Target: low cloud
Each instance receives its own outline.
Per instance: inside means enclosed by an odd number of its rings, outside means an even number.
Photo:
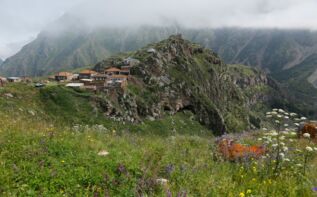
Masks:
[[[186,27],[196,28],[207,27],[215,28],[218,27],[232,27],[277,28],[298,28],[317,29],[317,24],[315,21],[317,14],[316,10],[317,4],[317,0],[211,0],[66,0],[56,0],[52,1],[46,0],[30,0],[26,1],[18,0],[0,0],[0,57],[5,58],[12,54],[15,50],[11,50],[8,46],[12,43],[21,43],[27,40],[30,36],[34,36],[54,21],[66,13],[76,18],[80,23],[75,22],[78,25],[84,24],[89,27],[94,28],[102,26],[120,27],[125,26],[135,27],[141,25],[169,25],[177,23]]]

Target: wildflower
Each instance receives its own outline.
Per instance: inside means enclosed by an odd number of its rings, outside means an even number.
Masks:
[[[312,152],[313,150],[313,148],[312,148],[308,146],[307,145],[306,149],[308,152]]]
[[[283,161],[288,162],[290,162],[290,159],[286,158],[284,158]]]
[[[275,124],[276,122],[277,124],[281,122],[279,120],[275,120]]]
[[[310,134],[309,133],[305,133],[304,132],[303,137],[308,138],[310,138]]]
[[[279,153],[279,156],[282,158],[286,157],[285,156],[285,154],[283,153]]]
[[[315,187],[311,189],[314,191],[317,192],[317,187]]]
[[[307,120],[307,118],[305,117],[301,117],[300,120]]]
[[[288,127],[289,125],[288,124],[284,124],[284,127]]]
[[[266,115],[266,118],[272,118],[272,115]]]
[[[263,131],[267,131],[268,129],[267,128],[263,128]]]
[[[61,163],[65,163],[65,161],[63,160],[61,160]]]
[[[312,148],[315,150],[313,151],[317,151],[317,148],[316,147]]]
[[[168,180],[163,178],[158,178],[160,179],[156,179],[156,182],[162,185],[166,185],[168,182]]]
[[[282,115],[277,115],[278,118],[282,118]]]
[[[274,148],[278,146],[278,144],[273,144],[272,147]]]
[[[252,192],[251,188],[250,190],[249,188],[246,193],[249,194],[253,193]]]
[[[290,113],[290,116],[295,117],[293,116],[297,116],[297,114],[295,113]]]
[[[245,197],[245,194],[242,192],[240,192],[239,197]]]
[[[254,178],[251,180],[254,182],[256,182],[256,179]]]
[[[280,143],[281,146],[285,146],[285,143],[283,142]]]
[[[262,141],[262,138],[258,138],[258,141]]]
[[[289,139],[289,142],[293,142],[294,140],[293,139]]]
[[[102,156],[106,156],[110,153],[108,151],[104,150],[101,151],[97,153],[99,154],[97,155]]]
[[[282,109],[279,109],[278,111],[279,113],[283,113],[286,112]]]
[[[302,164],[296,164],[297,167],[302,167]]]
[[[276,132],[271,133],[272,136],[277,136],[279,134]]]
[[[289,116],[284,116],[285,119],[289,119]]]
[[[299,123],[294,123],[294,125],[298,127],[299,125],[300,127]]]
[[[273,115],[277,115],[277,112],[273,111],[275,112],[270,113]]]
[[[284,147],[281,149],[285,152],[288,151],[288,147]]]

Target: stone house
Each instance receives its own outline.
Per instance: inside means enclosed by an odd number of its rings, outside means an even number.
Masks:
[[[88,70],[84,70],[79,73],[79,80],[84,79],[92,79],[92,77],[98,74],[96,71],[91,70],[87,69]]]
[[[21,82],[23,80],[19,77],[8,77],[7,80],[8,82],[13,83],[17,82]]]
[[[60,72],[55,75],[55,80],[58,81],[69,81],[73,79],[73,74],[68,72]]]
[[[107,76],[115,75],[119,75],[121,70],[115,67],[111,67],[107,69],[106,69],[104,74],[109,75]]]

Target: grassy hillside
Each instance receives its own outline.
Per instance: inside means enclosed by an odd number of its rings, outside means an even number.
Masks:
[[[239,163],[224,161],[217,153],[214,139],[205,128],[191,118],[192,114],[188,111],[156,121],[147,121],[139,125],[125,125],[101,118],[99,114],[94,112],[92,104],[84,101],[89,97],[95,96],[85,92],[79,92],[61,87],[52,86],[39,90],[29,85],[13,84],[0,89],[0,166],[0,196],[155,196],[242,196],[314,196],[312,188],[316,186],[316,168],[317,160],[309,160],[309,166],[307,176],[297,175],[292,172],[290,166],[278,176],[270,175],[263,163],[254,160]],[[240,142],[257,144],[256,136],[241,135]],[[103,150],[110,154],[104,156],[97,155]],[[160,178],[166,179],[167,183],[159,183]]]

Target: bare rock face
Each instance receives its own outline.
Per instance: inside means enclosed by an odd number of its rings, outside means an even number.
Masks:
[[[244,68],[249,76],[243,76],[243,73],[233,75],[231,67],[227,65],[213,52],[198,45],[185,40],[180,35],[172,36],[168,39],[158,43],[150,45],[125,56],[115,57],[110,58],[99,63],[95,66],[95,70],[102,70],[111,66],[115,66],[119,68],[127,63],[124,61],[129,57],[138,61],[131,69],[131,78],[128,86],[126,90],[114,90],[109,93],[109,101],[102,103],[107,115],[115,117],[121,120],[139,122],[146,118],[151,119],[157,119],[162,117],[166,114],[173,114],[185,110],[190,110],[195,114],[195,118],[208,127],[216,134],[220,135],[226,132],[247,129],[250,124],[249,119],[250,108],[254,103],[258,102],[262,95],[257,95],[258,91],[251,95],[245,94],[242,89],[268,85],[268,81],[265,74],[252,71],[248,68]]]

